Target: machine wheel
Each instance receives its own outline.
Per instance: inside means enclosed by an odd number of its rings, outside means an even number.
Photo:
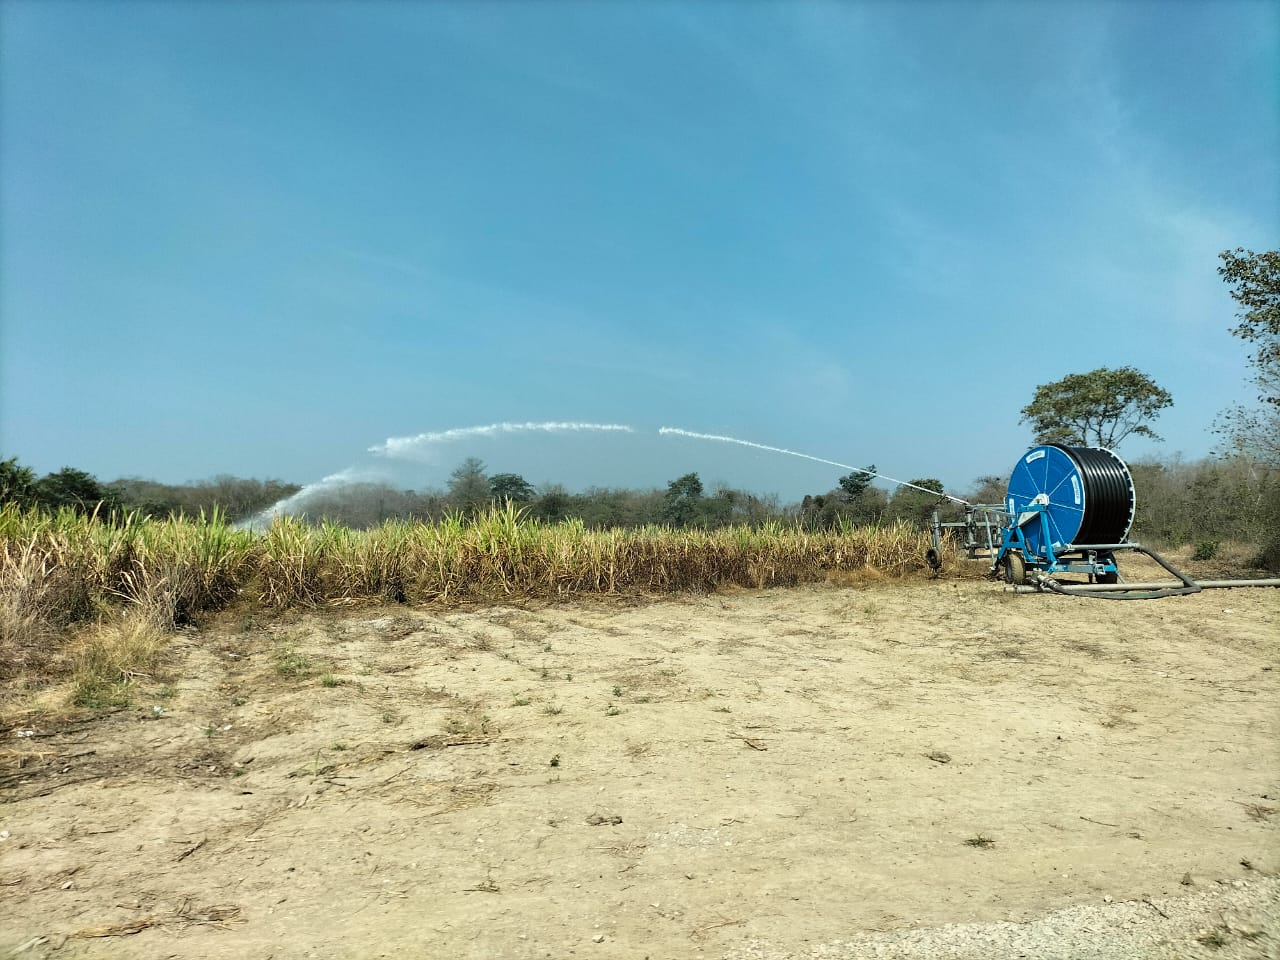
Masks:
[[[940,575],[942,568],[942,562],[938,553],[935,549],[931,548],[926,552],[925,559],[926,563],[930,569],[932,577],[936,578]]]
[[[1006,554],[1004,561],[1004,572],[1006,582],[1016,585],[1026,584],[1026,567],[1025,560],[1020,552],[1011,551]]]

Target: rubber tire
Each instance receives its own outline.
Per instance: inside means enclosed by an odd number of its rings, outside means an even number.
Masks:
[[[1004,572],[1006,582],[1016,585],[1022,585],[1026,583],[1026,569],[1025,560],[1019,552],[1011,551],[1006,554],[1004,561]]]

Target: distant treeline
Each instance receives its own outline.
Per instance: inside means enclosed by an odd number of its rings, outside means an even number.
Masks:
[[[97,512],[103,519],[122,512],[134,512],[157,519],[180,515],[194,518],[203,514],[209,517],[215,509],[232,520],[248,517],[299,491],[300,485],[274,480],[247,479],[221,475],[203,481],[174,485],[133,477],[103,483],[88,472],[68,466],[38,478],[31,469],[21,466],[16,458],[0,461],[0,503],[13,501],[25,506],[39,506],[54,511],[67,508],[83,513]]]
[[[355,483],[314,491],[290,509],[311,523],[333,522],[364,530],[390,520],[437,521],[449,515],[473,516],[495,504],[513,503],[532,517],[549,522],[579,518],[588,529],[633,528],[652,524],[705,529],[783,520],[816,530],[878,525],[903,520],[923,525],[939,498],[927,490],[943,491],[939,479],[919,478],[911,482],[924,490],[899,487],[891,494],[870,485],[875,467],[841,477],[830,490],[805,496],[800,502],[784,505],[776,495],[761,495],[723,485],[708,490],[697,473],[684,474],[661,488],[638,489],[594,487],[576,494],[556,483],[539,490],[517,473],[489,473],[483,461],[469,457],[453,471],[444,489],[417,491],[376,483]],[[303,489],[299,484],[225,476],[175,486],[132,476],[103,483],[87,472],[70,466],[38,478],[14,458],[0,462],[0,501],[97,514],[104,519],[130,511],[154,518],[209,515],[216,509],[233,522],[249,519]],[[985,478],[979,495],[999,498],[998,478]]]
[[[1131,536],[1135,541],[1157,545],[1194,545],[1201,558],[1210,560],[1221,543],[1235,541],[1259,546],[1258,565],[1270,570],[1280,570],[1280,467],[1270,467],[1247,457],[1193,461],[1146,461],[1129,464],[1136,488],[1136,516]]]
[[[385,484],[362,483],[318,490],[297,504],[296,510],[312,522],[332,521],[363,530],[389,520],[415,519],[431,521],[450,515],[474,516],[495,504],[513,503],[529,516],[547,522],[577,518],[589,529],[635,528],[652,524],[679,528],[716,529],[737,525],[755,526],[774,521],[797,522],[806,529],[825,530],[854,526],[872,526],[902,519],[922,525],[938,498],[932,494],[900,487],[892,496],[870,485],[869,474],[853,474],[839,479],[837,487],[786,506],[774,495],[761,495],[723,485],[708,490],[697,473],[684,474],[661,488],[638,489],[594,487],[575,494],[559,484],[549,484],[539,490],[517,473],[488,473],[483,461],[469,457],[453,471],[445,489],[429,491],[401,490]],[[941,491],[941,482],[925,478],[916,484]]]
[[[763,496],[726,486],[707,490],[696,472],[671,480],[664,489],[592,488],[576,494],[555,483],[538,490],[517,473],[489,473],[481,460],[468,458],[453,471],[444,490],[413,491],[382,484],[360,483],[316,491],[295,507],[309,523],[333,522],[364,530],[390,520],[437,521],[449,515],[473,516],[496,504],[512,503],[530,516],[548,522],[579,518],[588,529],[632,528],[653,524],[702,529],[785,521],[812,530],[844,529],[905,521],[924,527],[936,506],[950,519],[959,508],[928,491],[943,491],[936,478],[917,478],[889,493],[871,484],[874,465],[838,478],[835,487],[784,506],[774,494]],[[1280,567],[1280,470],[1244,456],[1188,462],[1177,460],[1130,463],[1138,497],[1133,539],[1165,546],[1191,544],[1208,554],[1223,540],[1259,544],[1265,566]],[[14,459],[0,461],[0,501],[92,512],[105,519],[134,510],[150,517],[210,515],[215,508],[233,522],[249,518],[303,489],[298,484],[223,476],[175,486],[138,478],[125,478],[105,483],[71,466],[38,478]],[[994,475],[980,478],[961,496],[974,503],[1000,503],[1005,492],[1006,478]]]

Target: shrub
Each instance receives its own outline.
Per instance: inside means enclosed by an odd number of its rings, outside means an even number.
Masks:
[[[1211,561],[1217,556],[1220,544],[1218,540],[1205,539],[1197,542],[1191,558],[1196,561]]]

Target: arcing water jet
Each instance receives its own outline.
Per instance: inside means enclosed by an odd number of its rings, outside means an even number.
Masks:
[[[297,492],[279,501],[251,517],[234,525],[238,529],[262,530],[269,526],[274,516],[291,514],[316,494],[343,487],[355,483],[376,481],[385,478],[385,474],[381,471],[353,466],[329,475],[314,483],[305,485]]]
[[[492,424],[421,433],[413,436],[392,437],[367,449],[376,456],[396,460],[422,461],[427,459],[430,448],[435,445],[475,438],[534,432],[551,433],[592,431],[634,433],[633,429],[627,425],[583,422],[528,422],[518,423],[502,422]],[[281,500],[252,517],[237,524],[237,528],[259,530],[267,528],[275,516],[293,514],[310,498],[319,493],[354,483],[386,479],[385,471],[379,468],[352,466],[306,486],[291,496]]]
[[[908,482],[899,480],[868,470],[799,452],[722,435],[705,434],[672,427],[661,427],[658,434],[730,443],[771,452],[802,458],[878,478],[897,485],[923,491],[935,496],[940,496],[955,503],[966,504],[965,500]]]
[[[458,428],[403,437],[393,437],[369,448],[370,453],[391,458],[415,459],[431,445],[473,438],[525,432],[568,432],[591,431],[633,433],[632,428],[626,425],[579,422],[535,422],[515,423],[503,422],[481,426]]]

